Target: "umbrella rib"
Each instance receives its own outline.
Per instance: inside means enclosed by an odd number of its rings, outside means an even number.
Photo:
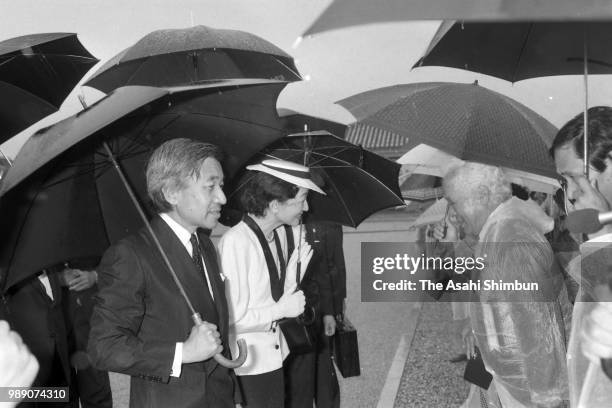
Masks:
[[[199,112],[188,112],[188,114],[195,115],[227,119],[238,122],[261,127],[274,130],[282,130],[282,129],[264,124],[251,121],[237,118],[229,116],[224,116],[219,114],[215,114]]]
[[[99,213],[103,214],[102,204],[100,201],[100,197],[101,197],[97,181],[100,176],[100,175],[95,176],[97,175],[94,174],[94,178],[97,182],[94,182],[94,188],[96,193],[96,197],[97,199],[95,200],[97,204]],[[106,223],[104,220],[104,217],[101,218],[103,219],[101,223],[104,229],[104,233],[105,233],[108,240],[110,241],[110,237]],[[107,162],[106,165],[107,168],[112,168],[111,164]]]
[[[299,73],[295,71],[283,62],[277,57],[274,57],[274,59],[287,69],[289,71],[293,73],[297,78],[301,78],[300,74]]]
[[[16,58],[17,58],[17,56],[13,56],[0,63],[0,67],[1,66],[10,62]]]
[[[345,212],[348,216],[352,225],[356,224],[355,220],[349,210],[349,208],[346,204],[345,200],[342,197],[339,190],[336,186],[334,182],[330,183],[330,186],[334,191],[335,192],[339,202],[344,209]]]
[[[358,166],[349,162],[334,156],[326,155],[321,153],[315,152],[311,152],[312,155],[317,155],[323,157],[310,162],[306,165],[311,168],[315,167],[320,168],[336,168],[355,167],[359,168]],[[322,161],[327,159],[332,159],[342,164],[343,165],[324,165],[318,166],[317,164]],[[288,151],[297,154],[302,155],[306,151],[299,149],[272,149],[278,152],[284,151]],[[263,153],[268,157],[281,160],[287,159],[281,155],[274,155],[272,151],[267,153]]]
[[[382,185],[390,192],[395,196],[399,198],[403,203],[403,199],[402,198],[397,196],[397,194],[384,183],[380,180],[367,171],[361,168],[357,167],[360,171],[364,173],[371,178],[375,180]]]
[[[124,85],[129,85],[134,76],[135,76],[144,65],[144,64],[147,60],[150,57],[145,57],[147,58],[142,58],[140,62],[137,67],[132,73],[126,80],[124,83]]]
[[[144,132],[152,120],[154,116],[147,116],[146,120],[139,124],[140,130],[134,130],[135,135],[137,136],[128,138],[128,143],[124,144],[123,152],[127,154],[131,153],[133,149],[137,148],[142,146],[144,144],[139,142],[139,139],[144,138]],[[181,117],[178,115],[167,122],[164,126],[157,130],[154,134],[162,131],[173,123]],[[161,116],[160,114],[155,116]],[[122,154],[117,152],[116,154]]]
[[[97,59],[94,58],[75,54],[70,54],[58,53],[60,54],[52,53],[31,53],[27,54],[23,53],[25,54],[20,54],[18,55],[36,56],[45,57],[49,56],[60,57],[64,57],[77,59],[92,60],[92,61]]]
[[[521,58],[522,60],[523,53],[526,48],[533,29],[533,23],[529,23],[529,28],[525,36],[519,53],[519,58],[516,60],[518,61],[514,68],[514,70],[511,82],[513,83],[516,82],[518,68],[521,63]]]

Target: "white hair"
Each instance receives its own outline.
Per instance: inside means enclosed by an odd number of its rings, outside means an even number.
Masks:
[[[488,191],[489,204],[496,206],[510,198],[512,196],[510,183],[502,169],[498,167],[474,162],[465,162],[463,164],[453,167],[448,171],[443,180],[443,185],[446,196],[453,202],[479,197],[484,190]]]

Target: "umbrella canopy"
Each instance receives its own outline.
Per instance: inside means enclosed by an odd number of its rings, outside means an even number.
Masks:
[[[552,124],[528,108],[510,98],[482,87],[477,84],[439,83],[418,83],[381,88],[358,94],[337,102],[352,113],[358,119],[357,124],[364,124],[408,137],[410,141],[408,148],[423,143],[448,153],[457,158],[510,168],[550,177],[556,177],[554,164],[548,154],[548,149],[557,130]]]
[[[612,51],[608,45],[612,42],[612,22],[465,22],[445,21],[440,26],[423,57],[414,66],[445,66],[468,70],[501,78],[513,82],[536,77],[583,74],[585,70],[585,51],[589,74],[612,74]]]
[[[233,174],[254,154],[271,142],[283,137],[275,110],[276,98],[286,83],[275,81],[225,81],[217,85],[166,89],[134,86],[119,89],[89,108],[34,135],[24,145],[6,176],[1,191],[2,230],[6,234],[0,246],[0,265],[7,273],[5,288],[44,268],[69,260],[101,255],[108,245],[141,228],[143,223],[111,162],[102,143],[106,142],[141,204],[147,202],[144,170],[151,151],[166,140],[176,137],[189,137],[219,145],[227,153],[224,165],[227,174]]]
[[[74,33],[49,33],[28,35],[5,40],[0,43],[0,143],[6,140],[44,117],[58,110],[64,100],[89,69],[98,62],[83,46]]]
[[[409,166],[402,165],[399,178],[399,182],[402,196],[405,200],[409,200],[426,201],[442,197],[444,193],[441,184],[441,178],[433,175],[415,173],[413,169]]]
[[[412,227],[416,228],[431,224],[434,224],[441,221],[445,218],[447,214],[448,202],[445,198],[441,198],[435,201],[434,203],[415,219],[411,226]]]
[[[463,161],[448,153],[425,144],[420,144],[404,154],[397,162],[414,172],[431,175],[432,176],[443,177],[452,166],[461,165]],[[508,180],[513,183],[527,187],[532,191],[552,193],[561,186],[558,179],[544,176],[501,166]]]
[[[467,69],[502,78],[514,82],[524,79],[547,76],[583,74],[585,87],[584,92],[584,122],[585,134],[588,135],[588,74],[612,74],[612,54],[607,46],[612,38],[612,22],[589,22],[485,23],[461,23],[447,21],[442,23],[424,56],[416,65],[440,65]],[[584,137],[584,173],[588,176],[588,138]]]
[[[306,165],[312,170],[314,180],[321,186],[326,195],[311,193],[308,199],[309,206],[308,219],[312,221],[331,221],[355,228],[366,218],[372,214],[383,209],[404,205],[398,185],[398,177],[400,166],[392,161],[365,150],[325,131],[316,131],[289,135],[271,145],[260,154],[256,161],[268,158],[287,160]],[[229,207],[236,209],[240,208],[238,201],[241,187],[246,181],[243,177],[230,191],[228,195]],[[228,224],[238,220],[233,213],[225,218]]]
[[[418,0],[381,0],[374,2],[366,0],[334,0],[329,6],[312,24],[302,35],[305,36],[336,29],[365,24],[420,20],[427,19],[431,20],[450,19],[513,21],[520,20],[597,20],[612,17],[612,10],[608,1],[604,0],[582,0],[578,2],[574,0]]]
[[[198,84],[204,81],[221,79],[254,78],[288,81],[296,81],[301,79],[292,57],[271,43],[255,35],[241,31],[216,29],[200,25],[184,29],[167,29],[154,31],[146,35],[132,46],[124,50],[105,63],[85,84],[107,93],[119,87],[127,85],[167,86],[190,85]]]
[[[347,129],[346,125],[333,121],[297,112],[284,108],[279,108],[278,113],[285,128],[289,133],[299,132],[324,130],[338,137],[345,138],[345,134]]]

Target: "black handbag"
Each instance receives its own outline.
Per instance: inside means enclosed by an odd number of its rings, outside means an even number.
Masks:
[[[357,332],[355,328],[347,318],[343,317],[337,321],[336,332],[334,336],[333,351],[334,359],[339,370],[344,378],[352,377],[360,375],[360,365],[358,345]]]
[[[475,347],[475,356],[469,359],[466,365],[464,373],[464,379],[469,382],[478,386],[483,389],[487,390],[488,389],[493,378],[491,373],[486,370],[485,366],[479,351],[477,347]]]
[[[278,321],[278,325],[282,331],[291,352],[295,354],[302,354],[314,351],[315,346],[313,342],[313,333],[311,333],[311,326],[314,321],[314,310],[310,307],[302,315],[292,318],[285,318]],[[312,313],[312,319],[308,316]],[[311,310],[313,312],[307,312]]]
[[[314,308],[308,306],[303,314],[293,318],[286,318],[278,320],[278,325],[282,331],[289,348],[292,353],[297,354],[304,354],[315,350],[314,333],[311,333],[312,327],[315,320],[315,313]],[[257,237],[263,250],[269,272],[272,297],[275,301],[279,300],[283,293],[286,273],[286,265],[282,251],[278,234],[274,230],[274,239],[281,268],[281,272],[280,277],[269,245],[258,225],[246,214],[242,219],[251,229]],[[285,230],[287,239],[288,258],[295,248],[293,237],[293,233],[290,227],[285,226]],[[298,291],[300,284],[300,273],[298,264],[298,269],[296,276]]]

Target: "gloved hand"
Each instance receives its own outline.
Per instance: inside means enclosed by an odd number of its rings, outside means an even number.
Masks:
[[[273,320],[278,320],[287,317],[295,317],[304,312],[305,302],[305,296],[301,290],[296,291],[297,285],[294,281],[293,285],[288,287],[281,298],[276,303],[273,314]]]

